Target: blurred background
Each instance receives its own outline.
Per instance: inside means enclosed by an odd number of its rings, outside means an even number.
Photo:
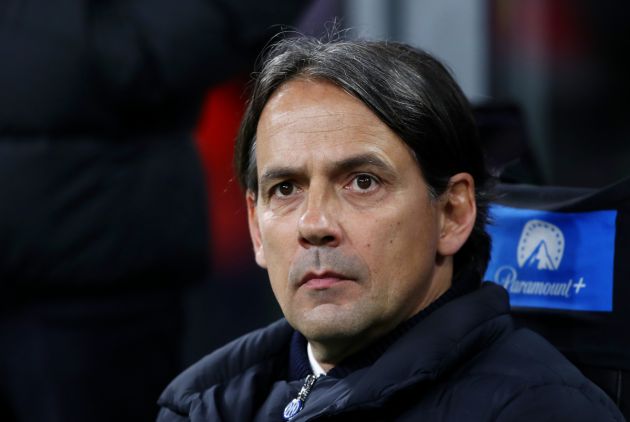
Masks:
[[[255,265],[248,234],[243,196],[232,174],[232,147],[245,102],[247,83],[258,51],[284,26],[318,37],[335,26],[353,37],[402,41],[432,52],[449,67],[473,105],[492,172],[504,182],[601,188],[630,174],[630,3],[587,0],[406,0],[223,1],[183,0],[174,6],[168,1],[66,1],[4,0],[0,4],[0,255],[0,420],[98,420],[111,420],[111,415],[96,408],[121,409],[115,420],[145,420],[132,412],[153,412],[156,397],[168,381],[185,367],[239,335],[281,317],[264,272]],[[62,413],[78,401],[77,389],[101,400],[83,403],[87,413]],[[35,397],[45,398],[42,413],[29,416]],[[106,372],[112,377],[94,392],[89,388]],[[127,383],[131,392],[114,397],[112,391]],[[145,374],[158,372],[150,389]],[[88,369],[99,365],[98,375]]]

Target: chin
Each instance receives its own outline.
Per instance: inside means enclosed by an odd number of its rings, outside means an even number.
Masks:
[[[360,316],[355,312],[351,310],[342,308],[336,305],[325,304],[303,313],[292,325],[310,341],[324,342],[332,340],[337,340],[341,338],[352,338],[364,332],[370,326],[367,322],[369,319],[364,316]]]

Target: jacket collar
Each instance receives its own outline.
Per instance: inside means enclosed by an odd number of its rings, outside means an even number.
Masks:
[[[327,393],[328,403],[312,404],[309,409],[320,409],[316,414],[334,414],[344,409],[379,407],[394,394],[410,387],[433,382],[440,379],[445,373],[452,371],[470,361],[473,357],[506,332],[513,330],[513,324],[509,312],[509,303],[505,289],[492,283],[484,283],[480,289],[455,299],[436,310],[393,343],[386,352],[370,366],[356,371],[334,384]],[[304,418],[309,419],[305,411]],[[319,398],[313,397],[313,402]]]

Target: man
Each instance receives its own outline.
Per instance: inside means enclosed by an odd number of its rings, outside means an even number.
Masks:
[[[235,161],[239,179],[246,192],[250,230],[257,263],[268,270],[271,285],[286,319],[241,338],[203,359],[175,380],[162,395],[160,420],[298,421],[307,420],[623,420],[615,406],[544,340],[528,330],[514,330],[505,290],[492,284],[479,286],[489,255],[489,238],[484,229],[487,212],[486,175],[473,121],[465,97],[441,64],[427,54],[401,44],[378,42],[321,42],[307,38],[283,40],[271,48],[256,79],[236,147]]]

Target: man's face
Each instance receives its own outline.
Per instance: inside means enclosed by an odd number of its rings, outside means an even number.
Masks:
[[[361,102],[334,85],[320,81],[293,80],[281,86],[265,106],[257,128],[256,157],[259,191],[248,195],[249,218],[257,262],[268,270],[273,291],[288,322],[314,344],[333,345],[337,342],[366,343],[382,335],[423,308],[449,287],[450,275],[439,264],[438,247],[443,219],[439,201],[431,198],[420,169],[409,148]]]

